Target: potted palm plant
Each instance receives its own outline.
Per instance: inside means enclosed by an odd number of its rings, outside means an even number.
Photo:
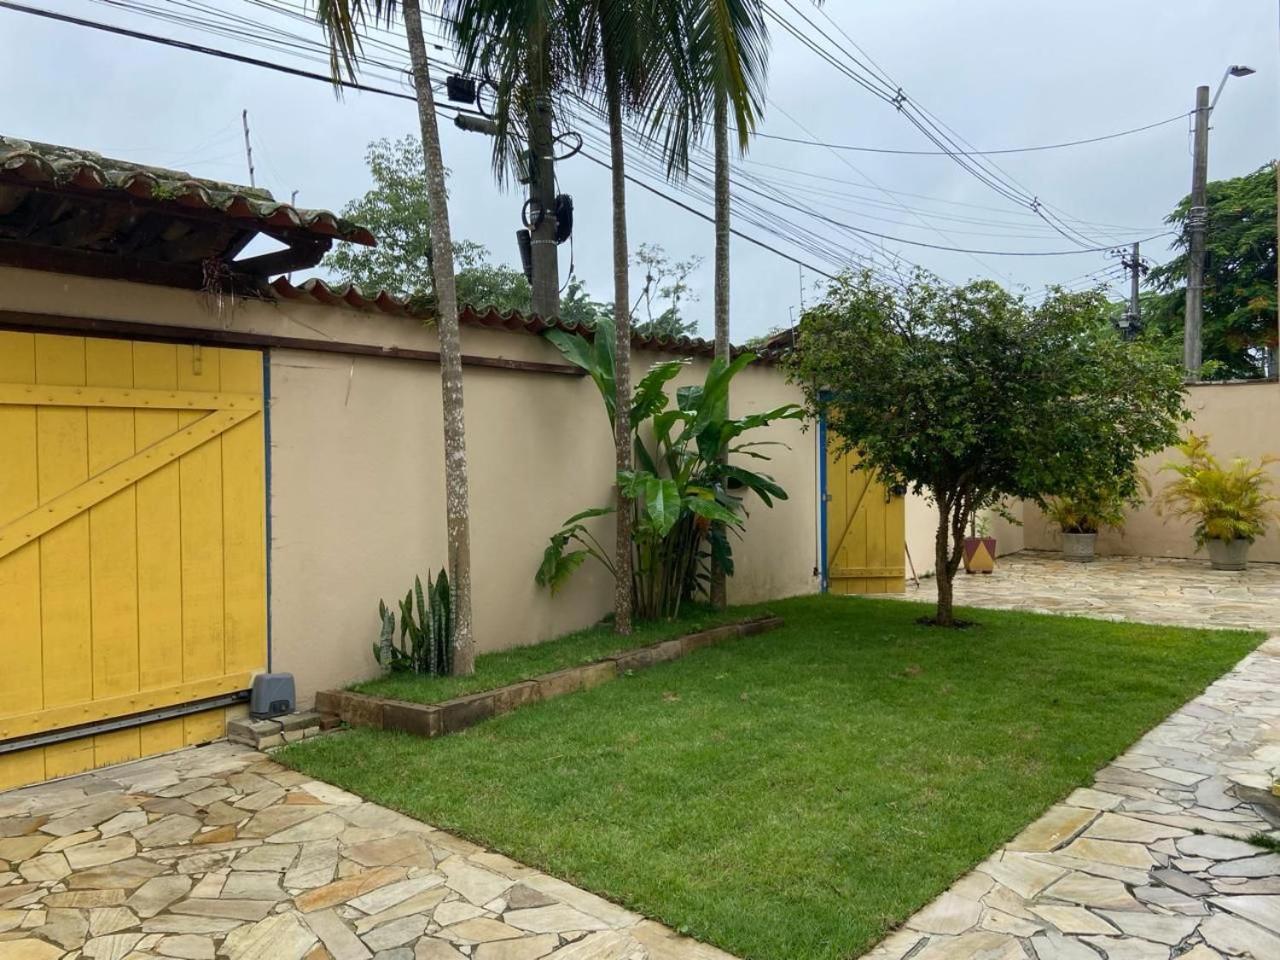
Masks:
[[[1209,438],[1192,433],[1178,447],[1186,462],[1167,462],[1160,469],[1175,474],[1175,478],[1160,494],[1156,502],[1157,512],[1195,521],[1194,536],[1198,547],[1207,548],[1213,569],[1222,570],[1245,570],[1249,546],[1265,532],[1268,521],[1278,516],[1273,505],[1280,500],[1269,489],[1273,481],[1266,468],[1280,459],[1268,454],[1255,463],[1245,458],[1235,458],[1226,467],[1208,450]]]
[[[1046,498],[1040,505],[1046,516],[1061,531],[1063,559],[1076,562],[1090,562],[1095,559],[1097,534],[1104,528],[1122,530],[1126,521],[1125,506],[1135,507],[1141,502],[1137,494],[1126,495],[1125,488],[1136,485],[1107,483],[1096,486],[1091,489]]]

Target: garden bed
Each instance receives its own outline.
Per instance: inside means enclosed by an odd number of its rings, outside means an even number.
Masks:
[[[377,696],[352,690],[321,691],[316,698],[316,711],[335,716],[352,726],[404,732],[428,738],[458,732],[485,720],[511,712],[520,707],[589,689],[629,673],[681,658],[691,652],[730,639],[767,632],[783,625],[781,618],[766,614],[728,623],[605,656],[601,658],[466,695],[425,703]]]

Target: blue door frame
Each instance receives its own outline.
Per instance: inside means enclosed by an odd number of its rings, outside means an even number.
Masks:
[[[819,499],[818,508],[820,592],[827,593],[829,585],[828,530],[827,424],[824,417],[819,417],[817,430],[818,458],[818,488]]]

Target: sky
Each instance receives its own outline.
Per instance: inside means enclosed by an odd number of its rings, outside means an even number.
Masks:
[[[1114,256],[1081,247],[1125,244],[1166,231],[1163,219],[1190,187],[1189,113],[1199,84],[1215,88],[1229,64],[1248,64],[1257,74],[1229,81],[1211,120],[1209,178],[1244,175],[1280,155],[1280,10],[1276,0],[1087,0],[1053,4],[1023,0],[829,0],[820,11],[807,0],[767,0],[769,6],[842,65],[839,70],[772,20],[768,106],[746,157],[734,159],[738,227],[731,254],[731,330],[735,342],[788,324],[840,268],[872,258],[881,270],[890,258],[924,266],[952,283],[987,276],[1037,296],[1047,284],[1110,282],[1115,296],[1127,289]],[[327,84],[0,9],[0,80],[8,94],[0,111],[0,135],[90,149],[115,158],[182,169],[196,176],[247,182],[241,110],[248,109],[257,182],[280,199],[336,211],[371,185],[364,157],[368,141],[416,131],[416,109],[406,100],[353,91],[338,99]],[[146,15],[145,8],[209,20],[247,17],[276,37],[282,29],[321,42],[319,28],[266,9],[292,0],[26,0],[28,5],[323,72],[325,64]],[[450,214],[455,237],[483,243],[496,261],[518,263],[515,242],[522,197],[493,180],[488,138],[440,122],[451,193]],[[573,271],[597,299],[612,300],[609,173],[580,155],[557,165],[558,188],[575,198],[574,242],[560,249],[562,284]],[[629,229],[632,245],[659,243],[673,259],[702,258],[683,312],[711,336],[713,232],[711,223],[639,187],[629,189]],[[855,58],[975,150],[1011,149],[1096,137],[1179,118],[1144,132],[1073,147],[986,157],[998,190],[948,157],[854,152],[773,137],[895,150],[937,150],[900,112],[847,77]],[[696,183],[666,184],[637,147],[631,169],[650,185],[709,215],[712,208]],[[581,107],[562,106],[561,126],[587,133],[587,152],[608,156]],[[403,77],[376,66],[365,75],[369,83],[408,92]],[[1142,245],[1153,263],[1169,258],[1169,236]],[[1030,208],[1033,197],[1072,237],[1060,236]],[[1072,255],[1004,256],[995,251],[1064,252]],[[994,251],[979,254],[942,251],[918,244]],[[643,269],[632,269],[633,292],[643,286]],[[391,63],[398,54],[370,46],[376,56]]]

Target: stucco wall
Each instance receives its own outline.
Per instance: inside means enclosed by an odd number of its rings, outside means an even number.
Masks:
[[[1194,416],[1188,428],[1210,437],[1210,449],[1224,461],[1240,455],[1255,460],[1265,453],[1280,454],[1280,384],[1273,382],[1191,386],[1187,403]],[[1098,554],[1188,558],[1205,556],[1203,551],[1197,553],[1191,534],[1193,523],[1161,518],[1148,503],[1137,510],[1127,511],[1127,522],[1123,533],[1107,530],[1098,536]],[[1028,549],[1060,550],[1060,534],[1034,505],[1025,506],[1025,536]],[[1143,460],[1141,467],[1155,494],[1168,482],[1169,474],[1158,472],[1161,465],[1181,456],[1170,449]],[[1256,561],[1280,562],[1280,531],[1274,523],[1265,536],[1254,544],[1249,559]],[[1280,492],[1280,464],[1270,468]]]
[[[273,668],[295,673],[300,703],[308,705],[315,691],[372,674],[377,602],[402,596],[416,574],[438,569],[445,555],[439,368],[434,364],[385,358],[357,358],[302,349],[272,349],[268,354],[271,388],[271,623]],[[482,651],[532,643],[596,622],[611,609],[612,583],[589,562],[554,599],[532,581],[548,536],[569,514],[609,501],[614,458],[611,433],[597,390],[588,378],[466,367],[465,396],[471,492],[473,597],[477,642]],[[169,289],[0,268],[0,309],[371,343],[428,350],[437,349],[434,332],[408,319],[304,304],[245,302],[221,311],[196,294]],[[744,541],[734,543],[738,574],[729,581],[730,602],[744,602],[814,591],[816,542],[815,434],[790,421],[769,429],[767,439],[783,441],[768,469],[791,494],[771,511],[752,501]],[[463,328],[464,353],[549,362],[563,359],[550,345],[533,336]],[[738,415],[801,399],[776,370],[750,367],[736,381],[731,404]],[[667,355],[636,353],[633,378]],[[707,364],[698,360],[673,385],[701,380]],[[612,519],[597,521],[602,542],[611,545]]]
[[[936,570],[935,551],[938,510],[933,501],[923,496],[909,493],[906,500],[906,540],[917,577],[932,573]],[[1024,547],[1024,528],[1016,522],[1011,522],[994,511],[983,512],[989,524],[990,534],[997,539],[997,557],[1021,551]],[[1006,511],[1017,521],[1022,519],[1023,507],[1021,502],[1006,503]],[[911,570],[909,566],[907,575],[910,580]]]

